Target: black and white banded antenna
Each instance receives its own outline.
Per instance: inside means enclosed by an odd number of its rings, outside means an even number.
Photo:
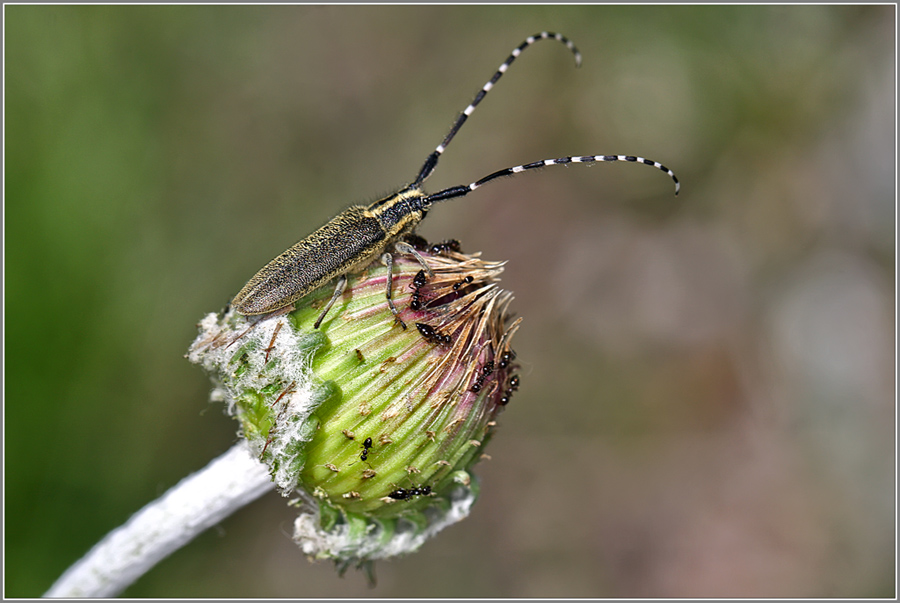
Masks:
[[[446,136],[426,160],[415,181],[409,186],[416,189],[432,174],[441,155],[475,109],[515,60],[524,50],[538,41],[546,39],[553,39],[562,43],[573,53],[577,67],[581,66],[581,54],[572,41],[561,34],[546,31],[526,38],[500,66],[493,76],[479,91],[473,100],[459,116]],[[499,170],[467,185],[454,186],[429,195],[425,198],[426,202],[433,203],[463,196],[492,180],[526,171],[554,165],[564,165],[572,163],[624,162],[637,162],[654,167],[667,174],[675,182],[675,195],[679,194],[680,184],[673,171],[658,162],[637,156],[623,155],[585,155],[543,160]]]
[[[526,38],[519,46],[515,48],[490,79],[479,91],[473,100],[459,116],[449,132],[435,150],[426,160],[418,176],[411,186],[418,187],[429,177],[434,170],[441,155],[474,110],[516,59],[524,50],[538,41],[546,39],[553,39],[562,43],[574,54],[576,67],[580,67],[582,58],[581,54],[572,42],[562,34],[545,31]]]
[[[652,160],[634,156],[610,155],[594,155],[592,156],[572,156],[553,159],[547,159],[527,164],[512,167],[497,171],[467,185],[456,186],[428,195],[424,201],[432,203],[464,196],[490,181],[502,177],[509,176],[529,170],[555,165],[565,165],[571,163],[617,162],[621,161],[642,163],[656,168],[667,174],[675,182],[675,195],[679,194],[680,184],[673,171],[661,164]]]

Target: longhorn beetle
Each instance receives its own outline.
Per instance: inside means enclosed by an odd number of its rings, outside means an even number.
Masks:
[[[658,162],[634,156],[612,155],[571,156],[534,162],[499,170],[469,184],[454,186],[428,195],[421,186],[433,172],[441,155],[477,106],[522,52],[538,40],[553,39],[563,43],[574,55],[577,68],[581,62],[581,54],[570,40],[558,33],[543,32],[529,37],[516,48],[458,117],[446,137],[427,158],[414,181],[397,192],[366,206],[352,206],[268,263],[242,288],[232,301],[232,307],[243,315],[260,315],[282,310],[334,278],[338,279],[332,296],[315,322],[315,328],[319,327],[329,310],[346,287],[348,273],[358,272],[380,256],[387,268],[386,295],[389,308],[400,325],[406,328],[392,300],[392,284],[393,252],[413,255],[431,277],[433,273],[416,249],[405,240],[426,215],[429,208],[435,203],[464,196],[490,181],[522,172],[547,166],[567,164],[622,161],[642,163],[663,171],[674,181],[676,196],[680,185],[674,173]]]

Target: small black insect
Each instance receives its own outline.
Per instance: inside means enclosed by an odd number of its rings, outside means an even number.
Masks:
[[[392,299],[393,253],[409,254],[416,258],[430,276],[431,270],[415,247],[423,241],[415,237],[409,242],[414,230],[435,203],[463,197],[484,185],[497,179],[548,166],[604,162],[634,162],[651,166],[666,173],[675,183],[676,195],[679,188],[678,180],[673,172],[658,162],[640,157],[620,155],[595,155],[569,156],[526,163],[493,172],[469,184],[453,186],[430,194],[424,191],[423,184],[434,171],[442,154],[471,114],[521,53],[539,40],[552,39],[565,45],[575,55],[576,67],[581,61],[581,54],[570,40],[558,33],[542,32],[529,37],[516,48],[458,117],[443,140],[427,158],[413,181],[398,191],[367,206],[352,206],[269,262],[250,279],[232,300],[231,305],[238,313],[245,315],[266,315],[289,308],[298,300],[332,280],[337,281],[331,297],[324,307],[314,325],[317,329],[346,286],[348,274],[362,269],[380,258],[387,268],[386,291],[387,304],[397,323],[406,328]],[[458,243],[448,242],[435,246],[443,250],[459,249]]]
[[[398,488],[387,495],[394,500],[410,500],[416,496],[428,496],[432,491],[432,487],[425,485],[427,486],[413,487],[408,489]]]
[[[508,367],[512,361],[516,358],[515,352],[511,350],[507,350],[502,354],[498,365],[500,369],[504,369]]]
[[[463,285],[472,283],[474,279],[470,274],[460,281],[454,284],[452,288],[455,291],[459,290]]]
[[[475,393],[481,392],[485,379],[493,373],[494,367],[494,363],[491,359],[483,365],[480,373],[477,373],[473,384],[469,390]]]
[[[500,399],[499,403],[504,406],[508,404],[511,399],[513,393],[518,390],[519,386],[519,379],[518,375],[514,375],[509,379],[508,388],[504,392]]]
[[[423,305],[421,289],[427,282],[427,276],[425,270],[419,270],[415,276],[412,284],[414,289],[410,303],[410,308],[417,311],[421,309]]]
[[[413,280],[413,284],[416,290],[421,289],[427,282],[427,278],[426,274],[424,270],[419,270],[416,274]]]
[[[367,437],[363,444],[363,450],[360,457],[360,460],[365,461],[367,460],[369,451],[373,444],[371,437]]]
[[[448,345],[452,343],[452,339],[450,335],[442,334],[433,327],[427,324],[416,322],[416,326],[423,338],[428,342],[440,345]]]
[[[434,244],[430,247],[430,252],[434,254],[441,254],[447,251],[452,251],[458,253],[461,251],[461,246],[459,241],[455,239],[450,239],[440,243]]]

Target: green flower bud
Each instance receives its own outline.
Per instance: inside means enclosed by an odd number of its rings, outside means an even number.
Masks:
[[[392,296],[406,329],[394,318],[385,299],[388,270],[379,264],[348,278],[348,286],[317,330],[312,327],[333,292],[322,288],[300,301],[294,311],[276,316],[246,317],[229,310],[205,317],[188,357],[203,366],[214,379],[213,399],[224,401],[253,450],[268,467],[278,489],[301,509],[294,537],[308,557],[334,559],[340,567],[413,551],[439,530],[465,517],[477,495],[477,483],[471,474],[496,426],[495,418],[518,385],[510,341],[521,319],[511,323],[507,311],[513,295],[496,284],[504,266],[446,248],[421,254],[434,273],[429,277],[417,260],[402,256],[394,263]]]

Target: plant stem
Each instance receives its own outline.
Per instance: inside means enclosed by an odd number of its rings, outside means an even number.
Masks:
[[[116,596],[161,560],[225,517],[274,488],[267,467],[250,454],[245,444],[241,442],[197,472],[184,479],[160,498],[146,506],[130,518],[127,523],[108,534],[81,559],[66,571],[46,593],[44,597],[95,598]]]

